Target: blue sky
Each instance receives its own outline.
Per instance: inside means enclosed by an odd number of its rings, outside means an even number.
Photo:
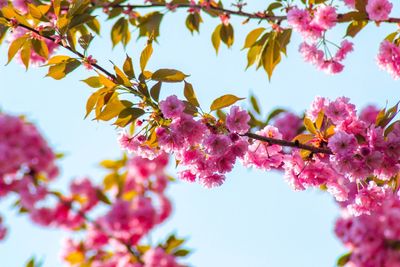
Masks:
[[[283,180],[281,173],[256,171],[237,166],[222,187],[210,190],[202,188],[199,184],[176,183],[168,190],[175,208],[173,217],[153,235],[154,240],[172,231],[189,238],[188,246],[195,250],[188,260],[193,266],[207,267],[228,266],[232,267],[297,266],[317,267],[334,266],[337,256],[345,251],[333,234],[333,223],[339,211],[329,195],[313,190],[302,192],[293,192]],[[287,107],[296,112],[304,111],[316,95],[329,97],[348,96],[358,106],[374,103],[380,106],[397,102],[400,97],[399,84],[377,66],[375,60],[380,40],[396,29],[394,25],[377,27],[369,24],[355,39],[355,52],[349,55],[344,73],[334,76],[328,76],[302,60],[297,50],[301,37],[295,33],[289,46],[288,55],[276,69],[270,83],[264,71],[244,70],[246,65],[246,53],[240,50],[246,35],[255,24],[241,25],[241,20],[234,19],[235,30],[235,44],[230,50],[223,46],[217,57],[210,42],[210,35],[219,21],[204,17],[200,35],[191,35],[184,27],[185,12],[165,16],[161,29],[161,37],[148,67],[151,71],[160,68],[175,68],[191,75],[190,79],[202,104],[207,107],[216,97],[229,93],[244,97],[248,96],[251,90],[258,98],[265,113],[276,107]],[[46,68],[33,68],[27,72],[15,62],[4,68],[6,60],[6,46],[0,48],[1,57],[0,76],[0,106],[4,111],[16,114],[25,114],[38,125],[56,151],[65,153],[66,157],[60,162],[62,174],[56,186],[62,188],[74,177],[87,175],[96,180],[101,179],[102,171],[96,166],[101,159],[118,157],[120,153],[116,140],[116,130],[106,123],[98,123],[84,118],[85,103],[92,90],[80,81],[91,74],[81,69],[60,82],[44,77]],[[0,204],[0,210],[11,229],[7,241],[0,244],[1,267],[21,266],[32,254],[45,259],[45,267],[61,266],[58,257],[60,240],[66,233],[32,226],[24,216],[16,216],[9,208],[12,202],[9,198]],[[126,53],[137,60],[144,45],[144,40],[130,43],[125,51],[119,46],[111,50],[109,38],[109,27],[104,26],[102,37],[95,39],[91,52],[100,64],[110,67],[109,59],[118,64],[122,64]],[[163,89],[162,96],[173,94],[181,95],[183,86],[178,84]],[[328,35],[332,41],[339,42],[345,31],[345,27],[341,27]],[[261,1],[252,3],[252,7],[263,7]],[[400,16],[400,9],[396,7],[392,14]],[[175,173],[171,166],[170,173]]]

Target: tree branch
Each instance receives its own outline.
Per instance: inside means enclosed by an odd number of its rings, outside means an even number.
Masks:
[[[217,7],[212,6],[206,7],[196,4],[195,5],[189,4],[176,4],[173,9],[187,9],[192,8],[199,9],[216,11],[231,15],[242,17],[249,19],[266,20],[266,21],[281,22],[287,20],[287,16],[279,15],[269,15],[263,12],[251,13],[240,10],[234,10]],[[156,3],[154,4],[140,5],[120,4],[104,6],[102,7],[116,7],[136,9],[141,9],[163,7],[168,8],[167,3],[163,4]],[[386,23],[400,23],[400,18],[388,18],[387,20],[379,21]],[[337,18],[339,23],[344,23],[350,21],[340,21],[340,19],[344,17],[345,14],[338,14]],[[359,20],[373,21],[366,17]]]
[[[328,148],[321,148],[308,145],[302,144],[298,142],[292,142],[280,139],[277,139],[263,136],[252,133],[251,134],[250,132],[243,135],[246,136],[252,139],[258,140],[264,142],[266,142],[270,144],[274,144],[286,147],[290,147],[302,149],[310,151],[314,153],[318,153],[327,154],[329,155],[334,153]]]

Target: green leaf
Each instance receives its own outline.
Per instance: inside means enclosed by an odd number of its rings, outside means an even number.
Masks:
[[[91,77],[90,77],[84,80],[81,80],[84,82],[89,86],[93,88],[98,88],[102,87],[102,85],[99,80],[99,77],[95,76]]]
[[[185,81],[184,91],[184,95],[188,102],[192,104],[193,106],[200,107],[200,105],[198,101],[194,90],[192,84],[189,83]]]
[[[160,32],[160,24],[163,17],[163,14],[157,11],[146,14],[147,15],[143,16],[138,18],[139,25],[137,26],[139,29],[139,37],[146,36],[147,36],[155,40],[159,36]]]
[[[69,29],[71,29],[79,26],[83,24],[87,23],[91,21],[96,17],[88,14],[79,14],[81,15],[76,15],[72,17],[71,18],[70,22],[68,26]]]
[[[226,94],[218,98],[213,101],[210,107],[211,112],[212,111],[224,108],[229,106],[235,103],[240,100],[244,99],[246,98],[240,98],[234,95],[230,94]]]
[[[126,107],[118,98],[118,97],[114,95],[106,105],[105,107],[96,118],[98,120],[108,121],[114,118],[119,115],[121,111],[125,109]]]
[[[96,189],[96,193],[97,199],[104,203],[109,204],[107,205],[111,205],[112,204],[108,197],[107,197],[101,189]]]
[[[256,41],[251,48],[249,48],[247,55],[247,59],[248,63],[246,67],[246,69],[253,65],[255,63],[260,61],[263,49],[271,33],[268,32],[264,34],[263,35],[258,41]]]
[[[128,76],[129,79],[131,79],[135,78],[134,68],[133,67],[132,59],[127,55],[124,63],[123,68],[124,73]]]
[[[162,84],[162,82],[157,82],[150,90],[150,94],[153,99],[157,102],[159,101],[159,97]]]
[[[31,42],[32,42],[32,46],[36,54],[37,54],[46,59],[48,58],[49,54],[48,48],[46,43],[44,42],[46,41],[36,39],[32,39]]]
[[[348,26],[346,32],[346,36],[348,36],[355,37],[368,23],[369,22],[364,20],[362,21],[352,21]]]
[[[153,52],[152,43],[150,42],[148,42],[147,46],[145,48],[142,52],[140,58],[140,68],[143,73],[149,60]]]
[[[269,115],[266,121],[266,125],[267,124],[274,118],[280,114],[284,112],[286,112],[286,110],[281,108],[276,108],[278,109],[273,110]]]
[[[317,131],[314,124],[311,119],[310,119],[306,117],[304,119],[304,125],[305,127],[310,133],[315,134],[317,133]]]
[[[27,38],[28,37],[24,36],[13,41],[9,47],[8,52],[8,60],[7,64],[9,64],[19,50],[22,49],[22,48],[27,40]]]
[[[278,43],[276,42],[275,38],[270,38],[267,45],[264,49],[262,56],[262,64],[264,68],[268,75],[269,80],[271,79],[272,75],[273,72],[275,68],[279,63],[281,59],[280,51],[280,47]]]
[[[257,100],[254,95],[251,95],[250,99],[252,106],[254,110],[254,112],[255,110],[257,114],[261,114],[260,108]]]
[[[46,76],[52,77],[53,78],[57,80],[59,80],[63,78],[68,74],[73,71],[82,64],[77,59],[66,57],[68,56],[55,56],[49,60],[47,65],[51,65],[48,72]]]
[[[262,33],[263,32],[265,31],[265,28],[261,27],[253,30],[247,35],[243,49],[249,48],[254,45],[257,40]]]
[[[99,22],[95,17],[94,19],[86,23],[89,28],[93,30],[96,34],[100,34],[100,29],[101,27]]]
[[[130,40],[131,36],[129,29],[128,21],[122,17],[113,25],[111,32],[111,36],[113,47],[114,47],[120,42],[122,42],[124,46],[126,46]]]
[[[126,87],[131,87],[132,85],[132,84],[129,79],[121,69],[120,69],[116,66],[114,66],[114,71],[115,71],[118,83],[124,85]]]
[[[83,35],[78,39],[78,41],[79,45],[86,51],[88,48],[90,44],[94,37],[91,33]]]
[[[390,34],[386,36],[385,40],[390,41],[388,42],[393,42],[396,37],[399,33],[400,32],[396,31],[394,32],[393,32]]]
[[[228,48],[232,46],[234,41],[234,32],[233,28],[231,24],[227,24],[229,25],[222,25],[221,29],[220,30],[220,37],[223,42],[228,46]]]
[[[292,29],[286,29],[277,34],[276,40],[280,47],[281,52],[286,55],[286,48],[290,41],[292,32]]]
[[[181,250],[176,250],[178,251],[174,252],[174,256],[179,257],[183,257],[187,256],[190,252],[189,250],[183,249],[179,249]]]
[[[25,42],[21,50],[21,59],[23,63],[27,70],[29,67],[29,66],[31,55],[31,42]]]
[[[182,82],[188,75],[185,74],[178,70],[172,69],[160,69],[155,72],[152,75],[151,79],[156,81],[167,82]]]
[[[222,25],[218,25],[215,29],[211,37],[212,42],[213,46],[216,51],[217,55],[218,53],[221,40],[220,32],[222,27]]]
[[[145,111],[139,108],[135,108],[129,107],[120,112],[118,116],[118,118],[113,124],[118,126],[121,127],[125,127],[129,124],[134,122],[134,121],[140,117],[145,114]]]
[[[186,19],[186,26],[193,35],[194,30],[195,31],[199,32],[200,23],[202,23],[203,22],[201,17],[199,13],[192,13],[188,15]]]
[[[352,253],[350,252],[347,253],[342,255],[337,261],[337,265],[338,267],[342,267],[344,266],[350,261]]]

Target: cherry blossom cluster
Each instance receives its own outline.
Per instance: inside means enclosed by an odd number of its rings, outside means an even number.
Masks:
[[[400,123],[395,123],[390,131],[385,131],[384,127],[376,124],[377,116],[379,111],[371,106],[367,107],[358,117],[354,104],[349,103],[349,99],[343,97],[330,101],[324,98],[317,98],[306,115],[314,121],[323,118],[320,129],[316,129],[310,142],[321,146],[325,144],[330,148],[333,154],[329,156],[322,154],[316,155],[305,161],[298,151],[285,156],[284,163],[285,177],[295,190],[303,190],[308,187],[319,187],[324,186],[343,206],[347,207],[349,212],[354,215],[368,213],[380,205],[386,195],[394,189],[390,186],[391,181],[397,177],[400,169]]]
[[[400,199],[398,194],[391,193],[386,195],[385,199],[380,206],[369,215],[365,214],[357,217],[351,216],[344,211],[343,216],[336,221],[335,232],[337,236],[350,251],[350,252],[342,257],[343,260],[347,267],[394,267],[399,266],[400,260],[400,253],[399,249],[400,241],[400,230],[398,222],[400,218]]]
[[[224,182],[226,173],[232,170],[237,158],[242,158],[246,151],[248,144],[246,138],[240,136],[240,134],[246,133],[249,128],[248,121],[251,119],[247,112],[236,106],[232,107],[226,119],[226,127],[210,116],[197,120],[192,116],[184,113],[185,107],[184,103],[175,96],[170,96],[165,100],[160,102],[160,108],[164,117],[169,120],[168,125],[158,127],[155,131],[157,136],[158,148],[151,148],[146,143],[146,137],[142,135],[141,136],[131,137],[124,133],[121,134],[120,141],[121,146],[129,151],[138,153],[145,157],[149,155],[152,155],[162,152],[174,154],[179,164],[183,169],[179,173],[179,177],[187,181],[193,182],[197,180],[207,187],[212,187],[220,185]]]
[[[150,158],[160,153],[174,154],[178,165],[182,169],[179,173],[181,179],[192,182],[197,180],[207,187],[219,186],[224,182],[226,173],[230,172],[238,158],[245,167],[253,167],[268,171],[275,169],[284,171],[284,177],[294,190],[302,190],[312,187],[325,189],[354,215],[368,213],[380,205],[386,194],[392,190],[390,184],[400,170],[400,123],[395,123],[389,127],[378,122],[378,115],[380,111],[373,106],[368,106],[358,115],[354,105],[345,96],[332,101],[318,96],[306,114],[305,125],[308,132],[301,133],[302,119],[290,112],[283,113],[273,121],[273,125],[268,125],[254,133],[260,138],[252,139],[245,136],[250,128],[248,124],[250,118],[247,112],[236,106],[232,106],[224,122],[217,120],[208,114],[204,114],[198,119],[184,112],[186,105],[175,96],[170,96],[159,103],[164,120],[155,130],[157,141],[156,145],[150,146],[146,135],[136,135],[132,137],[123,132],[120,137],[120,143],[123,148]],[[291,140],[295,138],[299,142],[318,148],[324,148],[330,153],[316,153],[296,148],[289,149],[277,144],[266,142],[262,137],[278,140]]]
[[[400,47],[394,43],[393,43],[386,40],[382,42],[380,46],[379,51],[377,58],[378,66],[384,70],[385,70],[390,74],[391,74],[394,79],[399,79],[400,77]]]
[[[132,255],[130,248],[134,248],[143,242],[143,237],[169,217],[172,209],[169,199],[164,195],[168,180],[165,169],[169,159],[165,154],[161,154],[152,160],[136,157],[129,159],[123,176],[124,182],[122,187],[117,183],[108,188],[112,196],[111,204],[95,218],[85,222],[84,228],[84,237],[80,240],[66,239],[62,251],[62,258],[71,266],[79,266],[89,262],[94,266],[156,267],[154,266],[176,267],[183,266],[178,264],[175,256],[168,252],[161,246],[142,245],[141,255]],[[79,199],[87,199],[87,190],[78,187],[74,192],[78,192]],[[90,200],[84,203],[96,203]]]
[[[58,169],[55,164],[56,155],[52,151],[34,125],[27,122],[22,118],[0,113],[0,196],[4,197],[12,193],[18,197],[17,205],[21,211],[28,214],[32,221],[40,226],[61,228],[73,232],[84,232],[86,236],[82,241],[67,240],[62,254],[65,261],[70,266],[80,266],[84,263],[91,263],[95,266],[119,266],[152,267],[158,266],[173,267],[183,266],[178,264],[173,249],[166,247],[149,244],[137,255],[133,255],[131,250],[143,242],[143,237],[169,217],[172,210],[171,203],[164,193],[169,181],[165,169],[168,163],[168,155],[161,153],[152,160],[134,156],[120,163],[116,171],[116,167],[111,167],[114,171],[106,177],[103,186],[94,185],[89,178],[79,178],[71,181],[68,192],[63,194],[59,192],[51,190],[49,182],[55,179],[58,173]],[[0,216],[0,240],[4,239],[7,231]]]
[[[329,43],[325,38],[325,32],[335,26],[337,22],[337,15],[335,7],[327,5],[318,5],[315,10],[301,9],[295,6],[290,9],[287,14],[287,22],[294,30],[300,33],[306,41],[300,44],[299,50],[305,61],[309,62],[314,65],[319,69],[331,74],[335,74],[341,72],[345,66],[341,63],[352,50],[353,52],[353,44],[347,40],[342,41],[335,54],[331,53],[327,44]]]
[[[0,113],[0,197],[3,198],[12,193],[19,194],[21,205],[30,206],[35,201],[44,197],[47,191],[46,189],[47,181],[54,179],[58,173],[58,169],[55,164],[56,155],[53,152],[35,126],[27,122],[22,118],[2,113]],[[5,229],[2,225],[0,219],[0,239],[4,237],[5,233]]]

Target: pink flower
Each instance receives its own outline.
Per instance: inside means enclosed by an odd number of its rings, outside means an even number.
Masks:
[[[298,31],[302,31],[308,26],[311,21],[310,13],[306,10],[300,9],[296,7],[294,7],[289,10],[287,14],[287,18],[288,24]]]
[[[281,114],[280,114],[274,121],[273,125],[279,129],[279,130],[282,134],[283,139],[291,141],[298,133],[300,129],[303,125],[303,120],[298,116],[291,112],[285,112]]]
[[[330,6],[321,5],[319,6],[318,6],[316,11],[314,14],[314,18],[312,23],[315,24],[325,30],[327,30],[335,26],[337,21],[337,17],[336,10],[334,7]]]
[[[335,58],[336,61],[341,61],[345,59],[348,53],[349,53],[353,51],[353,43],[346,40],[343,40],[339,49],[336,53],[334,58]]]
[[[240,134],[244,134],[245,133],[249,130],[250,126],[248,124],[249,120],[250,122],[250,117],[248,113],[237,106],[232,106],[229,113],[226,118],[226,125],[230,132],[236,132]]]
[[[97,191],[98,190],[91,182],[88,178],[84,178],[76,180],[75,180],[71,183],[70,187],[72,195],[76,198],[77,198],[79,203],[81,204],[82,210],[83,211],[87,211],[91,210],[94,206],[96,206],[98,202]]]
[[[220,155],[224,154],[231,143],[231,141],[229,137],[225,135],[221,134],[213,134],[211,135],[205,139],[204,144],[204,145],[207,149],[208,153],[212,154],[213,155]]]
[[[382,21],[388,19],[393,6],[393,5],[390,1],[386,0],[368,0],[368,3],[366,7],[366,10],[370,19],[373,20],[378,21]]]
[[[278,145],[271,145],[266,142],[259,141],[255,140],[248,148],[248,150],[243,159],[244,166],[249,167],[255,166],[254,167],[266,170],[270,170],[274,168],[279,168],[281,165],[283,160],[282,147]],[[256,134],[263,136],[272,138],[281,139],[282,135],[276,127],[267,125],[262,131],[257,131]]]
[[[384,40],[381,44],[377,58],[377,62],[379,67],[385,70],[391,74],[394,79],[396,79],[400,78],[400,47],[399,47],[392,43],[386,40]]]
[[[377,116],[380,110],[376,107],[373,105],[369,105],[367,106],[361,110],[360,117],[361,120],[366,122],[370,124],[375,124]]]
[[[181,116],[185,108],[185,104],[174,95],[172,95],[168,97],[163,101],[160,101],[159,105],[161,110],[161,111],[166,118],[177,118]]]
[[[200,181],[206,188],[210,188],[214,187],[221,186],[225,180],[225,176],[220,174],[213,174],[203,177],[201,177]]]
[[[305,42],[304,42],[300,44],[299,51],[301,53],[303,57],[306,62],[309,62],[317,66],[319,66],[323,64],[324,60],[324,54],[322,50],[319,50],[315,44],[310,45]]]
[[[340,131],[334,134],[329,140],[328,146],[332,151],[334,153],[340,156],[346,156],[353,155],[354,152],[357,146],[357,141],[354,135],[348,134],[344,132]]]

